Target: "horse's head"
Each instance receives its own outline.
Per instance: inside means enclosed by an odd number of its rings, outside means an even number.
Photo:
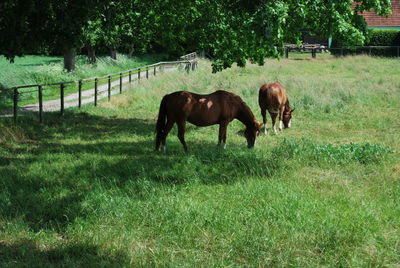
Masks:
[[[291,124],[292,112],[296,109],[288,108],[286,109],[285,110],[283,116],[283,121],[282,119],[285,128],[290,128],[291,126]]]
[[[261,127],[262,129],[263,124],[259,124],[257,121],[253,121],[250,125],[247,126],[244,132],[244,134],[247,140],[248,146],[248,148],[250,148],[254,147],[256,138],[259,135],[260,131]]]

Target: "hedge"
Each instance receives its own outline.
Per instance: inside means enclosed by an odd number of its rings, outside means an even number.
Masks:
[[[370,29],[367,37],[364,46],[400,46],[400,30],[382,29]],[[344,48],[343,50],[339,49],[331,49],[331,54],[339,56],[343,53],[344,56],[347,55],[368,54],[376,56],[394,57],[398,56],[398,49],[394,47],[392,48]],[[341,47],[340,42],[333,42],[334,45],[333,48],[337,48]]]
[[[386,30],[388,29],[381,30],[375,29],[371,29],[369,32],[365,45],[368,46],[400,46],[400,30]]]

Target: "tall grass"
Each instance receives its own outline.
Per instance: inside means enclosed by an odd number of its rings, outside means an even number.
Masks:
[[[0,70],[2,73],[2,78],[0,82],[4,88],[8,88],[25,85],[34,84],[41,84],[52,83],[75,80],[103,75],[129,69],[148,64],[167,59],[169,57],[165,54],[137,56],[130,58],[122,54],[118,54],[117,59],[119,60],[114,60],[109,57],[103,56],[98,57],[97,62],[93,64],[89,62],[88,57],[81,55],[76,57],[76,70],[73,72],[68,72],[63,69],[63,57],[29,56],[16,58],[14,63],[10,63],[3,57],[0,58]]]
[[[0,266],[8,267],[37,265],[42,266],[128,267],[149,266],[263,266],[396,267],[400,258],[400,216],[399,115],[400,80],[396,74],[399,64],[397,60],[362,57],[335,59],[294,61],[290,60],[268,60],[264,67],[249,64],[245,69],[235,67],[213,75],[208,61],[201,61],[198,71],[188,74],[181,72],[169,72],[139,85],[107,102],[100,102],[96,109],[90,106],[69,110],[63,119],[55,114],[45,114],[45,124],[40,125],[35,118],[22,116],[18,126],[11,126],[5,118],[0,120]],[[279,134],[258,137],[254,150],[247,149],[242,124],[235,120],[228,127],[227,150],[216,147],[218,126],[200,128],[188,124],[186,135],[189,151],[185,154],[174,129],[167,139],[168,154],[154,153],[154,129],[160,101],[163,95],[178,90],[207,93],[222,89],[239,94],[260,120],[257,98],[259,85],[278,79],[286,86],[294,112],[293,127]]]

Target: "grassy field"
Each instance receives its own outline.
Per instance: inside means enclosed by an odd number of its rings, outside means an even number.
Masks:
[[[11,64],[5,57],[0,56],[0,70],[1,74],[0,85],[0,110],[10,108],[12,104],[11,91],[5,89],[19,86],[37,84],[44,84],[71,81],[98,76],[101,76],[142,66],[168,59],[166,54],[143,55],[130,58],[124,55],[119,54],[116,62],[109,57],[98,57],[97,63],[93,64],[88,61],[87,57],[82,55],[77,57],[76,62],[76,71],[72,72],[66,72],[63,68],[63,57],[39,56],[27,56],[15,58],[15,62]],[[38,103],[37,88],[20,89],[19,105]],[[45,101],[46,100],[59,98],[59,86],[49,86],[44,88],[43,92]],[[76,92],[78,87],[76,83],[66,87],[66,94]],[[84,83],[84,89],[93,88],[93,82],[89,83]],[[99,83],[107,83],[106,79],[99,81]]]
[[[211,75],[209,62],[202,61],[195,73],[171,72],[154,78],[95,108],[87,106],[80,110],[69,110],[63,119],[56,114],[46,114],[44,125],[39,125],[36,118],[21,118],[18,126],[12,127],[8,118],[0,120],[0,267],[23,267],[35,265],[42,267],[136,267],[140,266],[195,267],[255,266],[340,267],[398,267],[400,260],[400,101],[400,61],[360,56],[338,59],[296,60],[268,60],[264,66],[249,65],[245,68],[233,68]],[[254,149],[247,149],[241,123],[235,120],[228,127],[227,150],[216,148],[218,126],[198,128],[189,124],[186,138],[190,151],[185,154],[174,129],[167,140],[168,153],[154,153],[154,129],[160,100],[164,94],[179,90],[207,93],[222,89],[238,93],[248,104],[260,121],[261,117],[257,102],[258,89],[261,83],[279,80],[286,86],[292,106],[296,109],[291,129],[276,135],[260,136]]]

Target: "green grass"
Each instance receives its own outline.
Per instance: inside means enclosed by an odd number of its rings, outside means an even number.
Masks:
[[[289,58],[292,59],[300,59],[305,60],[303,59],[312,60],[312,56],[311,52],[296,52],[292,51],[294,52],[289,52]],[[334,56],[328,52],[323,52],[325,53],[316,53],[316,59],[332,59]]]
[[[170,72],[139,85],[107,102],[100,102],[97,108],[90,106],[69,110],[63,119],[56,114],[45,114],[45,124],[39,125],[36,117],[21,117],[17,126],[11,126],[9,119],[1,119],[0,140],[0,267],[22,267],[35,265],[43,267],[131,267],[146,266],[223,267],[227,266],[368,267],[397,267],[400,262],[400,144],[399,102],[400,96],[399,60],[358,56],[338,59],[296,60],[268,60],[263,67],[249,65],[245,68],[233,68],[212,75],[209,62],[201,61],[198,70],[188,75],[183,72]],[[227,150],[216,148],[218,126],[199,128],[188,124],[186,138],[190,151],[185,154],[174,129],[167,140],[168,154],[153,153],[155,122],[161,97],[167,93],[179,90],[207,93],[222,89],[237,93],[248,103],[257,117],[261,118],[257,102],[258,89],[262,83],[279,80],[286,86],[292,106],[296,109],[291,128],[278,135],[260,136],[253,150],[247,149],[241,123],[235,120],[228,127]]]
[[[168,56],[164,54],[157,54],[153,55],[145,55],[129,58],[124,55],[118,55],[116,62],[109,57],[100,56],[95,64],[91,64],[88,60],[86,56],[81,55],[76,58],[76,70],[73,72],[66,72],[63,68],[63,57],[39,56],[32,56],[16,57],[14,64],[7,61],[5,57],[0,56],[0,72],[2,73],[0,81],[0,110],[12,108],[12,92],[6,89],[18,86],[29,85],[54,83],[71,81],[98,76],[103,76],[109,74],[127,70],[168,59]],[[19,105],[33,104],[38,102],[38,97],[37,88],[32,88],[20,89]],[[59,86],[48,86],[43,88],[43,95],[45,100],[55,99],[59,98]],[[78,87],[77,83],[73,84],[67,84],[65,90],[65,94],[69,94],[77,91]],[[83,83],[83,89],[94,88],[94,81]],[[99,80],[99,84],[103,84],[107,83],[107,79]],[[116,76],[113,80],[118,79]]]

